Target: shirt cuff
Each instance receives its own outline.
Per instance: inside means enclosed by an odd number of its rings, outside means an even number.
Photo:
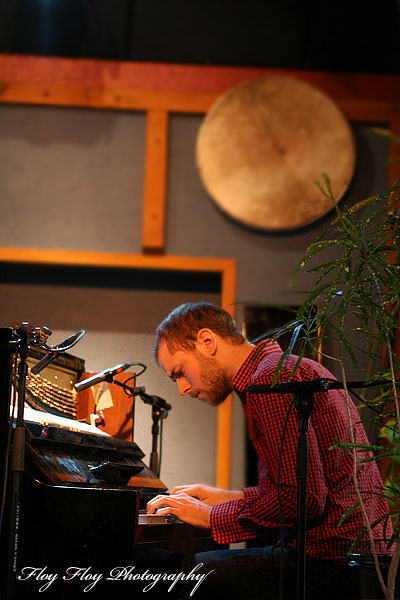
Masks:
[[[210,515],[211,533],[213,540],[220,544],[233,543],[256,537],[260,534],[260,529],[246,519],[240,519],[241,513],[246,513],[246,501],[243,499],[237,499],[212,506]]]

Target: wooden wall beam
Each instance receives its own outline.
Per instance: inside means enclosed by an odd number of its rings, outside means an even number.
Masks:
[[[400,77],[396,75],[379,75],[279,69],[174,64],[86,59],[76,59],[0,54],[0,82],[62,84],[69,86],[86,86],[101,89],[132,89],[156,92],[185,92],[195,94],[221,94],[240,82],[269,74],[282,74],[302,79],[322,89],[334,99],[347,99],[391,101],[400,98]]]
[[[230,297],[232,290],[225,290],[225,286],[232,285],[236,270],[236,260],[228,258],[219,258],[180,256],[169,255],[159,256],[125,253],[51,249],[12,247],[0,247],[0,263],[44,264],[49,265],[114,268],[127,268],[185,271],[220,272],[222,277],[221,286],[222,298]]]
[[[137,89],[117,88],[106,88],[94,87],[86,84],[74,85],[51,83],[17,83],[1,81],[0,73],[0,103],[80,107],[119,110],[150,111],[165,111],[173,113],[182,113],[205,114],[219,97],[216,93],[196,93],[184,91],[175,92],[163,91],[150,91]],[[391,100],[364,100],[348,98],[334,98],[349,120],[369,122],[388,122],[400,114],[400,101]]]
[[[80,107],[104,109],[145,111],[154,110],[182,113],[205,113],[217,98],[217,94],[196,94],[192,92],[176,92],[144,90],[132,88],[105,88],[84,84],[33,83],[29,82],[3,82],[0,75],[0,103]]]
[[[374,124],[389,124],[394,119],[400,117],[400,96],[398,101],[374,101],[368,100],[364,101],[351,99],[337,100],[338,105],[349,120]]]
[[[166,201],[167,183],[166,179],[167,165],[168,121],[168,112],[163,110],[152,110],[147,112],[146,137],[145,164],[144,201],[143,210],[142,245],[143,252],[160,253],[164,252],[165,237]]]

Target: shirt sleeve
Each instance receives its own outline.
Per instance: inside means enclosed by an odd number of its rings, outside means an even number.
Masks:
[[[280,505],[283,513],[283,526],[289,527],[295,524],[297,513],[297,446],[298,430],[296,410],[292,406],[287,421],[283,449],[281,453],[281,443],[284,431],[284,425],[290,406],[291,396],[278,394],[256,395],[251,397],[252,406],[246,408],[250,433],[263,467],[259,471],[259,486],[244,489],[245,499],[236,500],[214,506],[211,512],[211,531],[213,539],[220,543],[232,543],[256,537],[281,526]],[[327,486],[324,476],[323,462],[319,450],[317,438],[310,420],[308,430],[309,466],[307,484],[306,510],[308,520],[318,518],[323,514],[327,495]],[[280,495],[278,491],[278,477],[280,477]]]

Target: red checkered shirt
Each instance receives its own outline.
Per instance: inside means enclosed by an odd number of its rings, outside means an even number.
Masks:
[[[263,535],[272,530],[280,531],[279,501],[277,485],[279,456],[285,420],[292,397],[287,394],[249,394],[246,386],[256,384],[271,384],[282,353],[280,346],[271,340],[260,344],[252,351],[234,378],[233,385],[242,403],[247,419],[250,438],[259,456],[259,486],[244,489],[245,497],[216,505],[211,510],[211,530],[213,538],[220,543],[237,542]],[[308,428],[309,460],[306,503],[307,523],[306,552],[308,556],[332,560],[345,558],[352,543],[365,527],[360,509],[354,510],[340,527],[338,522],[346,510],[357,502],[353,481],[353,460],[350,452],[332,448],[336,441],[351,442],[347,402],[343,390],[333,390],[327,393],[317,393]],[[297,500],[296,456],[298,431],[297,411],[292,407],[286,429],[281,467],[281,499],[283,510],[284,526],[290,528],[296,524]],[[382,493],[382,480],[375,461],[358,463],[369,454],[363,451],[358,453],[357,476],[371,524],[388,511],[388,505]],[[291,381],[307,381],[317,378],[333,378],[332,374],[320,364],[303,358]],[[356,442],[368,444],[368,440],[354,404],[350,399],[349,407]],[[383,522],[373,528],[378,552],[388,552],[383,541]],[[297,357],[291,357],[279,377],[279,381],[287,381],[292,373]],[[386,529],[386,537],[391,535],[391,522]],[[362,551],[369,551],[369,544],[362,546]]]

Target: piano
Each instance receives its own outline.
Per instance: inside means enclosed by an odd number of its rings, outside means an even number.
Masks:
[[[5,509],[1,526],[1,553],[8,556],[8,561],[2,560],[1,589],[11,590],[6,600],[18,600],[32,597],[66,599],[88,593],[84,588],[92,583],[91,596],[106,590],[113,594],[123,586],[127,594],[135,590],[143,591],[143,581],[106,581],[106,575],[116,568],[130,568],[139,571],[180,573],[182,556],[214,547],[207,531],[197,529],[170,517],[146,514],[145,505],[150,498],[166,491],[166,487],[144,462],[144,454],[134,442],[115,438],[96,427],[62,415],[59,407],[48,412],[25,405],[24,412],[25,446],[25,463],[19,495],[16,544],[10,551],[10,520],[11,492],[8,466],[9,460],[8,439],[12,398],[13,329],[0,327],[0,477],[5,499]],[[102,580],[95,580],[96,574],[102,574]],[[173,599],[173,593],[168,593],[168,599]]]

